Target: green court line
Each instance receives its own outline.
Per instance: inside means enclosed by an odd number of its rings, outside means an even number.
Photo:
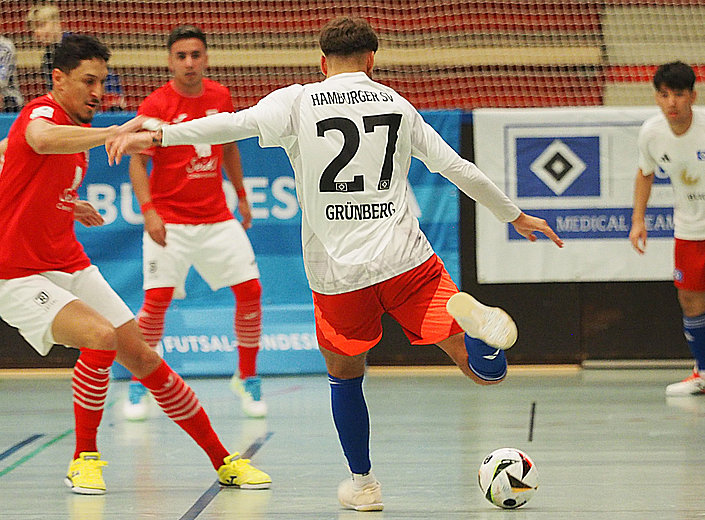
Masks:
[[[74,428],[70,428],[37,448],[20,459],[11,465],[1,470],[0,471],[0,478],[31,459],[47,448],[74,432]],[[111,401],[105,407],[105,409],[112,407],[117,401]]]
[[[32,458],[50,446],[66,437],[75,430],[71,428],[60,434],[37,448],[17,461],[11,465],[0,471],[0,477],[3,476]]]

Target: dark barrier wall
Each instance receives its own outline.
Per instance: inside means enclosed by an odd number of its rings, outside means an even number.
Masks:
[[[584,360],[632,359],[683,359],[691,357],[681,330],[681,316],[672,282],[648,282],[513,284],[478,284],[475,272],[474,203],[463,196],[461,202],[461,272],[463,289],[473,294],[483,302],[505,308],[516,320],[519,330],[519,341],[508,354],[510,363],[578,363]],[[411,347],[398,325],[385,315],[385,331],[380,344],[371,351],[369,358],[371,365],[408,365],[449,364],[445,354],[435,346]],[[13,329],[0,320],[0,368],[39,367],[71,367],[78,355],[73,349],[55,348],[45,359],[36,354]],[[472,127],[464,124],[462,134],[462,154],[472,161]]]

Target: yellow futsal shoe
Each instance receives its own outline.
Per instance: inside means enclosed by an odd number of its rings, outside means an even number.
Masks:
[[[72,492],[79,494],[94,495],[101,495],[105,493],[106,489],[102,474],[102,467],[108,464],[106,461],[100,460],[100,453],[96,452],[81,452],[78,458],[74,460],[70,463],[65,481],[66,485],[71,488]]]
[[[243,489],[268,489],[271,485],[271,479],[269,475],[249,464],[250,460],[241,458],[239,453],[235,452],[224,459],[224,464],[218,468],[218,476],[220,485],[228,487],[237,487]]]

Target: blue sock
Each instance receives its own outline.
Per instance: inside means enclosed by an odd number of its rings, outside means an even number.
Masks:
[[[689,347],[698,367],[698,371],[705,370],[705,314],[694,317],[683,317],[684,333]]]
[[[465,334],[464,336],[465,346],[469,356],[468,363],[471,370],[480,378],[487,381],[495,381],[500,380],[507,374],[507,365],[506,356],[504,351],[488,345],[484,342]]]
[[[363,376],[352,379],[339,379],[329,375],[329,381],[331,389],[331,402],[333,418],[342,448],[350,469],[353,473],[362,474],[368,473],[372,467],[369,455],[369,445],[370,429],[369,416],[362,388]]]

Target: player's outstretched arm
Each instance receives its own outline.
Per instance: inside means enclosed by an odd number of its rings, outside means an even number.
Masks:
[[[74,125],[59,125],[40,117],[33,120],[28,124],[25,133],[26,141],[34,151],[40,154],[69,154],[81,152],[103,144],[109,138],[125,133],[139,130],[148,118],[144,116],[138,116],[119,126],[101,127],[85,127]]]
[[[108,137],[105,141],[105,146],[108,157],[108,165],[119,164],[123,156],[141,152],[161,142],[161,132],[153,131],[143,131],[135,133],[125,133]]]
[[[74,209],[74,219],[87,227],[100,226],[104,224],[104,220],[102,216],[89,202],[79,200],[75,202]]]
[[[562,248],[564,244],[563,242],[544,219],[539,218],[528,215],[522,212],[515,220],[511,222],[517,232],[532,242],[538,240],[534,232],[541,232],[551,240],[559,247]]]

